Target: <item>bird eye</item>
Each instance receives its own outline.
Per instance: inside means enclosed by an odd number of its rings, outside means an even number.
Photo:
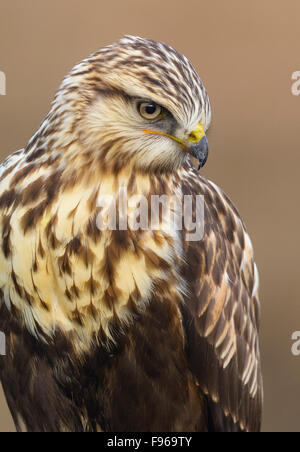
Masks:
[[[151,120],[157,119],[158,117],[163,116],[163,108],[160,106],[152,102],[140,102],[138,105],[138,110],[140,114],[144,119]]]

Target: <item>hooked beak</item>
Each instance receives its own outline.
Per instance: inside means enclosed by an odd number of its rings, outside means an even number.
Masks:
[[[194,157],[198,160],[199,164],[198,170],[204,166],[207,160],[208,156],[209,148],[208,141],[206,136],[202,125],[199,122],[197,126],[194,130],[190,135],[188,139],[188,152]]]
[[[209,148],[208,141],[205,134],[203,126],[199,122],[197,127],[192,131],[187,140],[182,140],[169,134],[161,132],[144,129],[143,131],[147,133],[166,136],[172,139],[181,145],[181,147],[198,160],[199,163],[198,170],[204,166],[207,160],[208,156]]]

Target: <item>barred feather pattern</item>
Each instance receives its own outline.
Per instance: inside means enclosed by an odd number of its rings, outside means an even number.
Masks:
[[[133,37],[126,37],[117,43],[99,51],[76,66],[63,83],[55,98],[50,112],[26,147],[7,158],[0,167],[0,330],[6,334],[7,355],[0,358],[0,378],[18,430],[46,431],[256,431],[260,429],[262,401],[262,385],[258,336],[259,323],[258,278],[251,241],[237,210],[220,188],[197,173],[183,150],[165,139],[143,136],[130,108],[132,96],[152,99],[169,109],[178,126],[178,133],[188,133],[200,119],[206,131],[211,120],[210,103],[203,84],[187,59],[165,44]],[[178,231],[162,212],[157,230],[135,230],[131,227],[134,211],[127,211],[127,230],[100,230],[97,224],[100,197],[110,195],[116,198],[124,187],[128,196],[143,196],[150,201],[152,195],[175,197],[203,195],[205,202],[204,235],[201,241],[187,241],[188,228]]]

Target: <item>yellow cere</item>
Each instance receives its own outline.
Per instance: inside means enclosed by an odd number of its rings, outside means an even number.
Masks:
[[[168,137],[179,143],[184,149],[188,150],[185,144],[190,143],[196,143],[200,141],[205,135],[205,132],[203,126],[199,122],[197,126],[193,131],[192,131],[187,140],[188,141],[184,141],[176,137],[166,133],[157,131],[147,130],[149,129],[144,129],[143,132],[150,134],[167,136]]]
[[[205,132],[203,126],[200,124],[202,123],[198,123],[197,127],[193,130],[189,136],[188,141],[189,142],[195,143],[200,141],[205,135]]]

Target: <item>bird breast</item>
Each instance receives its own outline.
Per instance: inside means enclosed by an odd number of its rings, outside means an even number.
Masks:
[[[23,317],[28,330],[37,337],[41,332],[46,338],[52,336],[58,328],[69,335],[75,333],[77,348],[86,349],[93,340],[104,340],[108,343],[114,340],[112,332],[117,326],[121,328],[134,320],[134,316],[145,309],[151,297],[154,287],[161,286],[168,296],[178,300],[182,299],[183,285],[180,279],[178,267],[182,257],[181,237],[165,211],[155,217],[156,225],[152,230],[149,224],[135,227],[141,208],[141,199],[148,202],[163,191],[163,185],[176,192],[174,181],[151,180],[144,175],[129,176],[117,181],[111,177],[103,178],[100,182],[87,184],[85,180],[63,189],[59,183],[53,192],[47,186],[48,177],[55,183],[55,173],[50,176],[46,172],[36,171],[21,180],[20,169],[12,171],[5,183],[8,187],[1,192],[12,190],[19,194],[17,202],[7,205],[2,197],[2,218],[0,226],[0,233],[3,237],[8,234],[7,250],[2,246],[0,261],[0,282],[7,307],[15,309]]]

